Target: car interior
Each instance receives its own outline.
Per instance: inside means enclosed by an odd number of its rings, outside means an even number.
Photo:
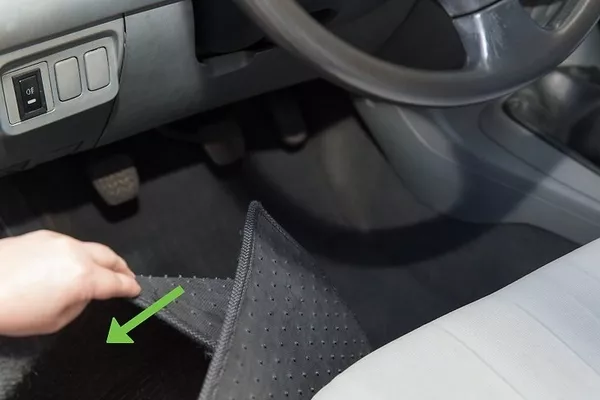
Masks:
[[[0,224],[3,238],[43,229],[109,245],[129,263],[144,290],[138,299],[95,302],[78,320],[56,335],[15,339],[0,337],[0,399],[191,399],[209,400],[302,399],[598,399],[600,393],[600,241],[600,166],[600,2],[596,0],[181,0],[0,0]],[[186,291],[179,299],[131,333],[130,345],[106,343],[112,317],[122,323],[178,285]]]

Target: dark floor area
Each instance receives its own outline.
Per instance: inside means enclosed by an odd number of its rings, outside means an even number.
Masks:
[[[92,304],[76,321],[53,338],[34,366],[12,393],[9,400],[75,400],[128,399],[133,400],[164,399],[197,400],[210,361],[205,355],[204,349],[194,342],[157,318],[150,319],[143,328],[136,332],[135,346],[119,345],[107,346],[105,342],[106,328],[113,317],[125,322],[138,313],[139,309],[123,300],[113,300],[108,302]]]
[[[234,106],[251,150],[241,164],[225,169],[213,168],[199,145],[167,139],[156,132],[151,132],[111,146],[103,151],[128,153],[135,161],[143,182],[138,202],[121,209],[109,209],[101,205],[85,175],[86,154],[57,161],[6,179],[3,184],[17,188],[28,212],[13,213],[9,219],[14,232],[39,225],[83,239],[103,242],[122,254],[139,274],[221,277],[232,276],[236,266],[246,208],[251,200],[260,200],[268,211],[302,244],[317,257],[322,258],[327,274],[356,315],[376,347],[450,311],[499,289],[550,261],[574,249],[576,245],[556,235],[523,225],[484,225],[464,223],[434,213],[419,203],[403,186],[357,119],[345,94],[320,82],[293,89],[301,102],[312,139],[299,151],[281,150],[264,98]],[[10,210],[0,209],[2,215],[12,214]]]

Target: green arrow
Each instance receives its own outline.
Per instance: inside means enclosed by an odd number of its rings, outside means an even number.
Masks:
[[[184,289],[180,286],[178,286],[137,315],[128,322],[121,326],[114,317],[112,319],[107,338],[106,343],[111,344],[131,344],[135,342],[129,337],[128,333],[151,317],[165,307],[184,293]]]

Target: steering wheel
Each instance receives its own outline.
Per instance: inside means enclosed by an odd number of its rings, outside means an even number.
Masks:
[[[393,103],[437,107],[460,106],[489,100],[509,93],[538,78],[557,66],[569,56],[597,23],[600,16],[600,0],[566,0],[555,22],[543,26],[536,22],[518,0],[437,0],[451,17],[465,48],[467,60],[463,69],[454,71],[426,71],[399,66],[374,57],[344,42],[315,21],[295,0],[235,0],[274,42],[296,54],[320,71],[325,78],[367,96]]]

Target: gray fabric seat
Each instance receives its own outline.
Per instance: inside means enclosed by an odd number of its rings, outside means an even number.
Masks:
[[[315,396],[315,400],[463,399],[600,399],[600,241],[596,241],[548,265],[494,294],[445,316],[381,348],[357,363],[335,379]]]

